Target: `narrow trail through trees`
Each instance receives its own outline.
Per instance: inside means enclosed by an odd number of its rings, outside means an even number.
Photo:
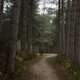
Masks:
[[[23,80],[59,80],[57,75],[56,74],[55,68],[54,70],[47,62],[47,58],[49,56],[47,56],[45,57],[44,57],[37,62],[33,64],[30,68],[28,73],[26,75],[24,72],[24,77],[25,79]]]

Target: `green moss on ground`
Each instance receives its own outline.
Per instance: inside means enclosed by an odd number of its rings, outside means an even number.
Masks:
[[[64,72],[66,72],[63,74],[67,73],[69,75],[70,79],[71,80],[80,80],[80,66],[78,65],[73,64],[72,60],[68,57],[67,57],[64,55],[58,55],[56,58],[52,57],[54,58],[49,58],[48,61],[48,63],[52,65],[52,66],[56,65],[58,65],[58,68],[61,66],[64,68]],[[57,67],[57,66],[56,66],[56,67]]]

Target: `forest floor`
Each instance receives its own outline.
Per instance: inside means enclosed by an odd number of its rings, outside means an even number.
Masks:
[[[49,64],[47,59],[53,56],[55,57],[55,54],[52,54],[52,55],[46,55],[41,58],[30,65],[29,67],[26,68],[26,65],[24,70],[23,77],[21,80],[67,80],[67,79],[64,79],[65,77],[63,74],[64,74],[64,72],[62,68],[59,68],[58,64],[57,66],[55,65],[52,66]],[[60,76],[57,74],[57,71],[60,74]],[[62,79],[62,75],[64,76],[63,79]],[[60,79],[61,76],[61,79]],[[53,66],[55,66],[53,67]],[[59,69],[58,69],[59,68]],[[57,69],[57,70],[56,69]],[[59,72],[58,71],[59,71]],[[60,72],[61,72],[61,73]],[[62,75],[61,74],[62,74]]]

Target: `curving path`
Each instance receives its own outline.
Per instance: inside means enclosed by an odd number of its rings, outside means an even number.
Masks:
[[[59,80],[54,69],[50,68],[52,67],[47,63],[47,58],[52,56],[48,55],[47,55],[45,56],[40,60],[32,65],[30,68],[28,73],[27,74],[26,76],[25,74],[25,80]],[[54,55],[53,54],[53,56],[54,56]],[[27,77],[27,78],[26,79],[26,77]]]

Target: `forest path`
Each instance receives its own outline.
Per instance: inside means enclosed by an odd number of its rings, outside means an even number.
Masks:
[[[46,55],[38,61],[36,63],[32,64],[32,67],[31,65],[28,72],[25,76],[25,80],[59,80],[56,74],[55,68],[54,70],[48,63],[47,60],[48,57],[52,57],[52,55]],[[54,54],[53,56],[55,56]],[[26,77],[27,77],[27,78],[26,79]]]

